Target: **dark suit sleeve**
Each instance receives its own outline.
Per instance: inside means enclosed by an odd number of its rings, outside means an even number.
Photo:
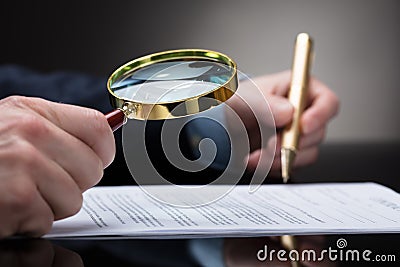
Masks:
[[[19,95],[37,97],[43,98],[52,101],[77,105],[94,108],[103,112],[111,111],[111,106],[108,97],[106,87],[106,79],[72,72],[63,72],[39,73],[29,69],[13,65],[0,66],[0,99],[12,95]]]

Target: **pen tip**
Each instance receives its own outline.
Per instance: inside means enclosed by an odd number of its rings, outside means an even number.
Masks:
[[[282,175],[283,183],[285,183],[286,184],[289,180],[290,178],[288,174],[287,173],[287,172],[282,171]]]
[[[287,183],[290,178],[290,170],[295,157],[295,151],[294,151],[290,149],[282,148],[281,153],[281,172],[284,184],[285,183]]]
[[[281,174],[282,178],[284,183],[287,183],[290,177],[289,176],[289,170],[286,163],[285,165],[283,164],[282,163]]]

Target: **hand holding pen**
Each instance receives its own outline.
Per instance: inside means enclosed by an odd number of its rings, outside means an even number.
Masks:
[[[277,177],[281,177],[281,145],[282,137],[280,131],[289,125],[293,120],[295,108],[287,98],[291,83],[292,71],[285,71],[277,73],[252,78],[252,81],[242,81],[239,85],[239,89],[243,93],[239,96],[245,101],[236,101],[236,96],[232,97],[231,106],[240,117],[249,132],[249,137],[257,132],[259,126],[251,112],[263,112],[259,110],[266,108],[258,102],[261,100],[253,94],[249,93],[254,86],[253,81],[264,95],[268,101],[278,133],[276,147],[262,147],[257,138],[253,138],[249,140],[253,149],[249,155],[248,160],[248,171],[256,169],[257,165],[264,163],[259,161],[262,150],[276,149],[274,158],[269,176]],[[299,121],[301,126],[299,136],[296,157],[292,165],[292,169],[311,164],[318,158],[319,145],[324,141],[327,126],[331,119],[338,113],[339,107],[339,102],[338,98],[332,90],[326,85],[314,77],[310,76],[307,95],[305,102],[305,108],[300,117]],[[246,102],[251,106],[253,110],[249,110],[242,102]]]

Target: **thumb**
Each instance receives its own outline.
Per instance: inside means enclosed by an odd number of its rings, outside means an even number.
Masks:
[[[285,98],[281,96],[271,95],[267,95],[269,96],[266,96],[268,102],[270,106],[272,115],[275,121],[275,125],[278,129],[279,128],[284,126],[290,122],[292,118],[294,110],[294,108],[290,102]]]

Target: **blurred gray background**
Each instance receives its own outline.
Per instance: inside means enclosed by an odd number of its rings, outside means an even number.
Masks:
[[[294,39],[298,32],[309,32],[314,39],[316,55],[312,73],[335,91],[342,102],[340,113],[329,127],[327,142],[383,142],[400,141],[399,111],[400,90],[398,80],[400,72],[400,0],[326,0],[210,1],[30,1],[26,3],[3,3],[1,12],[2,46],[0,57],[0,64],[9,63],[20,64],[45,72],[64,70],[82,72],[106,77],[119,65],[133,58],[149,53],[172,48],[205,48],[220,51],[229,55],[236,60],[241,71],[254,75],[277,72],[290,68]]]

